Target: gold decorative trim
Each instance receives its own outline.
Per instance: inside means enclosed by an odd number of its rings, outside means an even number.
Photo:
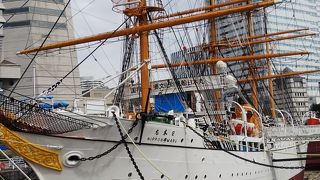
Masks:
[[[0,123],[0,137],[1,137],[0,141],[6,145],[12,150],[24,158],[34,163],[45,167],[51,169],[59,171],[62,171],[62,165],[57,152],[50,150],[47,149],[31,143],[17,134],[13,132]]]

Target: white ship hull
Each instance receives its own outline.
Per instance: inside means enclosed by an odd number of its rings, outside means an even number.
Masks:
[[[143,152],[156,166],[160,168],[163,174],[175,180],[190,179],[224,179],[228,180],[233,179],[239,180],[244,179],[259,179],[268,180],[277,179],[282,180],[293,178],[303,171],[303,169],[283,169],[266,167],[247,162],[231,155],[221,150],[206,149],[204,145],[203,139],[187,128],[172,125],[153,122],[147,122],[145,128],[141,145],[138,145]],[[86,180],[105,180],[140,179],[134,168],[125,148],[122,143],[120,146],[109,154],[98,159],[82,162],[76,167],[65,167],[61,172],[44,168],[44,167],[30,163],[35,172],[41,180],[55,180],[59,179]],[[59,152],[61,160],[65,161],[65,155],[71,152],[78,152],[85,157],[94,156],[103,152],[109,149],[117,143],[121,139],[116,125],[110,125],[94,129],[87,129],[65,134],[61,137],[53,136],[45,136],[23,133],[22,136],[37,144],[46,145],[60,146],[63,148]],[[252,161],[270,165],[290,167],[304,166],[304,162],[300,161],[289,161],[272,163],[271,158],[276,159],[297,158],[297,149],[305,153],[307,144],[298,144],[294,142],[283,142],[274,144],[274,150],[279,149],[271,157],[269,152],[257,152],[229,151],[235,154]],[[168,179],[153,168],[142,156],[129,140],[127,139],[130,149],[137,164],[144,178],[148,180],[159,179]],[[141,126],[139,124],[130,135],[138,143]],[[131,126],[132,122],[127,121],[123,121],[127,128]]]

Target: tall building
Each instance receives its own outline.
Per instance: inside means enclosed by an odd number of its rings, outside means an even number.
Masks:
[[[309,110],[309,105],[306,86],[306,78],[305,78],[301,76],[291,76],[293,77],[279,78],[278,78],[273,81],[274,85],[274,97],[277,103],[278,107],[278,109],[285,110],[292,115],[293,119],[301,121],[304,114],[308,112]],[[293,72],[290,68],[286,67],[282,72],[284,73]],[[287,113],[282,113],[285,114],[287,117]],[[290,117],[287,118],[290,120]]]
[[[298,1],[285,1],[268,8],[264,17],[263,11],[253,13],[252,16],[254,28],[254,34],[257,35],[262,34],[266,31],[269,33],[278,32],[297,29],[309,28],[311,32],[319,33],[320,23],[320,2],[315,0],[300,0]],[[299,38],[272,42],[270,46],[273,53],[281,53],[297,51],[309,51],[311,55],[305,56],[294,56],[278,58],[273,59],[274,73],[278,73],[282,71],[287,67],[291,68],[294,71],[302,71],[320,69],[320,54],[318,50],[320,46],[320,38],[319,34],[315,36]],[[240,38],[246,36],[248,31],[245,16],[239,14],[237,15],[227,16],[217,19],[218,33],[218,39],[221,40],[237,38],[243,42],[248,40]],[[318,73],[304,75],[307,80],[307,90],[310,102],[313,103],[320,103],[320,77]],[[240,47],[222,50],[223,53],[232,56],[237,56],[247,54],[248,48]],[[245,63],[237,63],[228,64],[234,67],[233,68],[238,77],[248,74],[243,70],[246,69]],[[261,44],[262,45],[253,45],[256,54],[262,52],[266,52],[265,45]],[[264,66],[265,62],[260,61],[256,64],[259,66]],[[259,69],[261,76],[267,72],[263,69]],[[265,88],[261,81],[258,85],[261,89]],[[301,34],[304,32],[302,31],[289,34]],[[219,3],[226,2],[226,0],[218,0]],[[280,35],[284,37],[289,35]]]
[[[21,71],[24,71],[34,55],[16,55],[16,52],[29,47],[35,47],[40,46],[53,26],[58,17],[61,13],[66,3],[66,0],[30,0],[27,4],[23,5],[26,2],[23,0],[3,0],[6,9],[3,16],[7,19],[11,19],[5,24],[4,34],[5,32],[4,45],[4,58],[21,66]],[[73,47],[52,52],[41,52],[37,55],[35,60],[28,69],[22,80],[17,87],[16,92],[32,97],[37,96],[49,88],[69,72],[77,63],[76,53]],[[80,88],[80,83],[79,70],[76,69],[50,94],[54,96],[54,100],[64,100],[71,101],[81,93]],[[73,25],[70,19],[71,15],[70,7],[68,7],[54,28],[46,43],[57,41],[67,40],[74,37],[73,30]]]
[[[273,44],[273,48],[274,52],[297,51],[297,50],[304,51],[309,51],[311,54],[307,56],[297,56],[281,58],[277,58],[274,62],[275,66],[279,72],[285,69],[285,67],[290,67],[294,71],[300,71],[320,69],[320,51],[319,53],[320,43],[319,29],[320,27],[320,2],[317,0],[301,0],[297,1],[288,1],[273,7],[268,10],[267,19],[268,34],[269,33],[280,31],[285,31],[290,29],[294,29],[309,28],[311,32],[319,33],[315,36],[282,41]],[[303,76],[307,78],[307,90],[310,102],[310,106],[313,103],[320,103],[320,73],[314,73],[312,74],[308,74]]]

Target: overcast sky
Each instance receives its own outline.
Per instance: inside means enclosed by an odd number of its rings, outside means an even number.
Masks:
[[[73,15],[79,11],[79,10],[83,9],[82,11],[74,16],[73,19],[75,30],[75,36],[80,37],[113,30],[117,28],[122,22],[122,18],[121,14],[112,11],[112,5],[111,0],[79,0],[75,1],[70,1],[72,2],[71,6]],[[96,78],[101,78],[107,76],[106,72],[104,72],[104,68],[108,74],[114,74],[120,70],[121,54],[121,49],[122,45],[120,41],[116,43],[108,43],[104,46],[95,52],[94,55],[99,62],[99,64],[93,60],[93,56],[89,59],[83,64],[80,67],[80,76],[93,76]],[[78,51],[78,61],[80,61],[94,49],[92,47],[91,49]],[[102,69],[100,65],[104,67]],[[112,39],[113,41],[117,39]],[[84,9],[82,8],[87,7]]]

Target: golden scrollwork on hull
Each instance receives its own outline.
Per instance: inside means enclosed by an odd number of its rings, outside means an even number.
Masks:
[[[6,145],[12,150],[24,158],[32,162],[45,167],[48,168],[60,171],[62,171],[62,166],[58,153],[39,146],[31,143],[17,134],[13,132],[0,123],[0,137],[1,137],[0,141]]]

